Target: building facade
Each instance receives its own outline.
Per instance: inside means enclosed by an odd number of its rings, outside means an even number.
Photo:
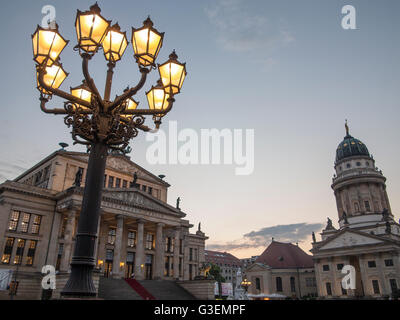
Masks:
[[[298,298],[316,296],[317,289],[312,256],[308,255],[299,247],[290,243],[285,243],[273,241],[265,250],[245,271],[248,281],[252,282],[248,290],[249,297],[256,299],[268,299],[278,297]]]
[[[382,173],[375,165],[375,161],[364,143],[350,135],[346,123],[346,135],[336,150],[335,172],[332,185],[336,199],[339,229],[335,228],[329,218],[326,228],[321,232],[321,240],[317,242],[314,235],[312,252],[314,257],[319,296],[326,298],[349,298],[360,297],[379,298],[390,295],[398,289],[400,284],[400,226],[394,219],[386,189],[386,179]],[[355,273],[353,281],[354,285],[352,289],[342,285],[343,274],[342,270],[345,265],[353,266]]]
[[[221,271],[221,275],[225,278],[225,282],[232,283],[232,288],[235,288],[237,283],[237,275],[238,271],[242,266],[241,261],[236,257],[229,253],[225,252],[220,252],[216,251],[206,250],[205,253],[205,259],[206,263],[211,263],[219,266]]]
[[[98,237],[95,250],[97,264],[96,269],[101,276],[120,278],[134,277],[139,280],[149,279],[191,280],[198,274],[199,268],[205,260],[204,249],[207,236],[200,230],[193,234],[188,231],[193,225],[184,219],[186,215],[182,210],[167,203],[168,183],[131,161],[126,155],[110,154],[107,161],[101,207],[101,216],[98,226]],[[69,271],[74,245],[78,219],[81,207],[88,157],[88,153],[72,152],[61,150],[55,152],[12,181],[7,181],[0,185],[0,247],[1,253],[0,270],[11,270],[14,280],[17,273],[20,279],[33,276],[42,277],[41,270],[44,265],[53,265],[60,273]],[[18,280],[14,283],[21,287],[24,283]]]

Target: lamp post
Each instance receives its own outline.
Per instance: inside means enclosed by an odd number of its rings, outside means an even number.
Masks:
[[[138,103],[132,98],[144,85],[149,72],[156,67],[155,61],[161,48],[164,34],[155,29],[151,20],[147,18],[140,29],[132,29],[132,45],[141,76],[136,86],[127,89],[113,100],[110,100],[113,75],[116,64],[122,57],[128,45],[128,41],[125,32],[121,32],[118,24],[111,25],[110,21],[101,16],[101,11],[97,3],[84,12],[77,11],[75,25],[78,43],[74,49],[78,51],[82,59],[83,83],[76,87],[71,88],[69,93],[59,89],[64,79],[68,76],[59,60],[60,53],[68,43],[59,33],[57,25],[52,29],[37,28],[32,37],[34,59],[37,71],[37,87],[40,92],[41,111],[47,113],[64,115],[64,121],[67,126],[72,128],[72,137],[75,144],[85,144],[90,152],[81,211],[79,219],[75,246],[71,264],[71,274],[62,292],[62,296],[86,297],[95,296],[96,292],[92,279],[92,271],[95,265],[94,253],[107,155],[110,150],[118,150],[124,153],[129,152],[129,140],[138,135],[139,130],[150,132],[150,128],[144,125],[145,116],[152,116],[157,130],[161,123],[161,118],[170,111],[175,100],[174,95],[180,92],[186,72],[185,64],[178,62],[175,51],[166,63],[158,66],[161,80],[147,94],[150,109],[137,109]],[[108,68],[104,93],[102,97],[89,73],[88,65],[90,60],[100,49],[103,49]],[[65,99],[64,108],[47,108],[47,104],[54,95]]]
[[[246,293],[247,295],[248,288],[251,284],[251,281],[248,281],[246,277],[241,283],[242,287],[244,287]]]

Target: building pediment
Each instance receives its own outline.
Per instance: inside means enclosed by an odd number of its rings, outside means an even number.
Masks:
[[[186,215],[179,210],[161,201],[142,192],[138,190],[112,189],[105,189],[103,192],[103,202],[108,200],[113,201],[117,201],[128,205],[140,207],[148,210],[160,212],[177,216],[182,217]]]
[[[249,266],[246,270],[246,272],[255,272],[268,270],[271,268],[263,264],[259,263],[253,263],[253,264]]]
[[[353,247],[371,245],[381,244],[386,241],[383,239],[379,239],[378,237],[367,234],[361,234],[361,232],[353,232],[349,230],[349,231],[340,232],[340,233],[325,240],[323,244],[318,248],[319,251],[326,250],[344,248],[349,247]]]

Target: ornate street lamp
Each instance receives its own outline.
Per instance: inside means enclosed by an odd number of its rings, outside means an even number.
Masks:
[[[251,284],[251,281],[248,281],[246,277],[241,283],[241,286],[245,289],[246,295],[248,290],[248,289]]]
[[[64,121],[67,126],[72,128],[72,137],[75,144],[85,144],[90,152],[84,192],[73,257],[71,263],[71,272],[70,277],[63,290],[61,295],[81,297],[95,296],[96,292],[92,279],[92,271],[96,263],[94,254],[107,155],[112,150],[118,150],[124,153],[129,152],[129,140],[138,135],[139,130],[150,132],[150,128],[144,125],[146,115],[152,115],[157,128],[161,123],[160,119],[170,111],[175,100],[173,95],[180,92],[186,70],[174,57],[159,67],[166,65],[168,70],[174,72],[165,82],[161,81],[147,93],[149,109],[138,109],[138,102],[132,98],[144,85],[149,72],[156,67],[155,61],[162,45],[163,33],[158,32],[148,17],[141,29],[132,29],[132,42],[135,58],[142,76],[136,86],[127,89],[113,100],[110,99],[113,73],[116,64],[122,57],[128,45],[126,33],[121,31],[117,23],[110,27],[111,22],[100,15],[101,11],[96,2],[88,11],[82,12],[78,10],[75,22],[78,43],[76,47],[82,59],[83,83],[79,86],[70,88],[70,93],[58,89],[67,75],[58,60],[60,53],[68,42],[62,38],[57,29],[44,29],[39,27],[32,37],[34,59],[36,63],[38,88],[40,92],[41,109],[46,113],[65,115]],[[102,97],[88,71],[88,61],[102,48],[108,65],[104,94]],[[46,105],[54,95],[65,99],[64,107],[49,109]],[[160,74],[164,75],[164,69],[160,69]],[[172,65],[178,65],[178,70]]]

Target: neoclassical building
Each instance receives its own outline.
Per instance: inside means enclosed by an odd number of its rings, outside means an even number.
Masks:
[[[246,278],[252,283],[248,289],[248,294],[251,299],[268,299],[276,297],[300,298],[307,297],[314,297],[317,293],[313,259],[298,246],[290,243],[284,243],[273,240],[269,246],[265,250],[254,262],[245,269]]]
[[[206,235],[200,230],[193,234],[188,231],[193,225],[185,219],[186,215],[178,206],[172,206],[167,203],[167,193],[169,184],[161,178],[149,172],[133,162],[126,155],[110,154],[107,160],[104,187],[101,206],[101,218],[98,225],[98,235],[96,250],[97,271],[103,276],[118,278],[131,277],[133,273],[136,279],[152,279],[189,280],[198,275],[199,268],[205,260],[204,252]],[[72,152],[63,149],[53,153],[12,181],[7,181],[0,185],[0,271],[9,270],[14,273],[12,279],[18,274],[17,284],[20,289],[24,287],[24,279],[35,277],[42,278],[41,272],[43,265],[53,265],[59,273],[68,272],[74,246],[75,236],[82,200],[88,157],[88,153]]]
[[[382,173],[375,165],[375,161],[364,143],[349,134],[349,129],[346,123],[346,135],[336,150],[336,159],[334,167],[336,172],[333,178],[332,188],[336,199],[339,229],[335,228],[329,218],[326,228],[321,232],[321,241],[317,241],[314,235],[312,252],[314,257],[316,278],[317,278],[319,296],[329,298],[368,297],[377,298],[390,295],[400,287],[400,226],[394,219],[386,189],[386,179]],[[343,277],[342,268],[347,265],[354,266],[356,288],[347,290],[340,284]]]

